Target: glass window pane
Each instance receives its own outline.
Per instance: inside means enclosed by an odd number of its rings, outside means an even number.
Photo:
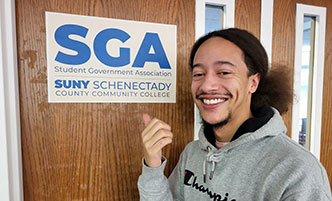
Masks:
[[[315,17],[305,16],[304,15],[303,34],[302,54],[301,77],[301,84],[300,107],[299,131],[299,143],[304,146],[308,149],[310,149],[310,132],[311,124],[312,90],[313,65],[313,59],[314,53],[313,49],[314,45],[315,29]]]
[[[205,13],[205,33],[208,33],[223,28],[223,14],[224,16],[223,8],[222,6],[218,6],[206,4]]]

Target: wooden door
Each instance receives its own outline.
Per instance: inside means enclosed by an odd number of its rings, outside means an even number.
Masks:
[[[323,95],[321,139],[321,152],[320,159],[328,174],[331,186],[332,186],[332,109],[332,82],[330,81],[332,78],[332,69],[331,65],[332,61],[332,57],[330,52],[332,52],[332,34],[328,34],[332,32],[332,1],[320,0],[273,0],[273,21],[272,56],[272,63],[285,66],[290,73],[291,78],[294,78],[295,39],[295,29],[296,7],[296,3],[300,3],[310,5],[327,7],[326,26],[325,53],[324,82]],[[253,33],[256,37],[260,38],[260,20],[261,0],[235,0],[235,27],[246,29]],[[288,131],[286,135],[291,136],[292,116],[292,106],[290,106],[289,110],[283,117]],[[290,85],[293,86],[293,79],[291,79]]]
[[[326,26],[325,53],[324,82],[323,95],[321,139],[321,152],[320,159],[328,174],[331,186],[332,186],[332,109],[332,82],[330,81],[332,78],[332,69],[331,65],[332,61],[332,57],[330,52],[332,52],[332,34],[328,34],[332,32],[332,1],[320,0],[274,0],[273,11],[272,61],[272,63],[285,66],[287,71],[291,72],[291,78],[294,77],[295,40],[295,29],[296,7],[296,3],[300,3],[310,5],[327,7]],[[253,33],[256,37],[260,38],[260,20],[261,0],[235,0],[235,27],[246,29]],[[290,106],[289,110],[283,117],[288,131],[286,135],[291,136],[292,116],[292,106]],[[293,79],[291,79],[290,85],[293,86]]]
[[[168,159],[166,174],[168,175],[175,165],[179,155],[187,143],[193,139],[193,107],[190,91],[190,76],[188,68],[188,54],[194,41],[195,19],[195,0],[75,0],[71,1],[57,0],[16,0],[17,34],[19,69],[20,98],[24,186],[24,195],[25,201],[31,201],[52,200],[56,201],[77,200],[95,201],[104,200],[138,200],[137,179],[141,171],[141,161],[142,155],[139,135],[143,127],[141,116],[144,111],[169,123],[172,127],[175,134],[173,144],[167,147],[164,153]],[[176,104],[139,104],[121,103],[103,104],[97,103],[65,104],[48,104],[47,96],[45,11],[50,11],[111,18],[171,24],[177,24],[177,99]],[[330,81],[332,76],[332,58],[330,54],[332,46],[332,37],[330,33],[332,28],[332,2],[323,0],[274,0],[274,9],[272,62],[287,66],[293,74],[295,35],[295,25],[296,3],[301,3],[327,7],[327,14],[323,103],[321,151],[321,160],[328,173],[331,182],[332,180],[332,109],[332,85]],[[260,0],[235,0],[235,26],[250,30],[255,36],[260,37]],[[292,116],[291,110],[283,116],[290,135]]]
[[[330,34],[332,30],[332,1],[318,0],[275,0],[274,5],[273,39],[272,52],[272,62],[284,65],[289,67],[292,74],[291,77],[293,78],[294,69],[295,47],[295,30],[296,8],[296,3],[325,7],[327,8],[325,46],[325,59],[324,74],[322,116],[321,139],[321,145],[320,160],[327,171],[330,180],[330,184],[332,184],[332,110],[332,82],[330,81],[332,76],[332,67],[331,69],[332,58],[330,52],[332,52],[332,35]],[[289,110],[289,112],[283,116],[288,130],[288,135],[291,135],[292,114],[292,110]]]
[[[17,41],[18,47],[20,107],[21,115],[23,167],[24,201],[68,201],[72,200],[99,201],[138,200],[137,179],[141,172],[141,163],[142,155],[140,137],[140,133],[143,129],[142,114],[148,113],[169,123],[172,127],[175,136],[173,144],[167,147],[163,154],[169,159],[165,174],[169,174],[175,165],[181,152],[186,144],[193,139],[193,106],[191,97],[190,86],[191,79],[188,66],[188,57],[190,49],[194,41],[194,20],[195,0],[75,0],[71,1],[63,0],[16,0]],[[47,11],[121,19],[177,25],[177,98],[175,104],[148,104],[110,103],[106,104],[96,103],[48,103],[46,53],[45,12]]]

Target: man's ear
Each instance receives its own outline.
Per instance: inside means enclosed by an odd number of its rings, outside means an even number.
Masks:
[[[258,73],[255,74],[250,76],[249,79],[249,93],[254,94],[252,93],[256,92],[257,89],[260,81],[260,74]]]

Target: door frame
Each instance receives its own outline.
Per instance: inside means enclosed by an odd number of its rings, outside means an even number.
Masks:
[[[1,200],[8,201],[23,201],[23,188],[21,142],[20,124],[19,101],[18,73],[17,64],[16,26],[15,23],[15,0],[1,0],[0,5],[0,82],[0,159],[0,185],[0,190]]]

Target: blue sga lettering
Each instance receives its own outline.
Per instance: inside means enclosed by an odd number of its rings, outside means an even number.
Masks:
[[[68,54],[59,50],[54,60],[64,64],[73,65],[78,65],[86,63],[91,58],[91,50],[88,44],[73,38],[72,36],[75,35],[81,38],[86,38],[88,34],[89,29],[83,26],[74,24],[65,24],[56,29],[54,36],[55,40],[61,47],[71,50],[77,53],[75,54]],[[109,28],[101,31],[95,36],[93,43],[93,50],[96,57],[103,64],[110,67],[121,67],[129,65],[131,63],[130,58],[131,49],[127,47],[119,47],[119,55],[110,55],[107,48],[108,41],[117,40],[123,43],[132,37],[128,33],[123,30],[114,28]],[[146,32],[133,62],[132,67],[143,68],[146,62],[155,62],[159,64],[160,69],[171,69],[171,67],[158,34],[156,33]]]

